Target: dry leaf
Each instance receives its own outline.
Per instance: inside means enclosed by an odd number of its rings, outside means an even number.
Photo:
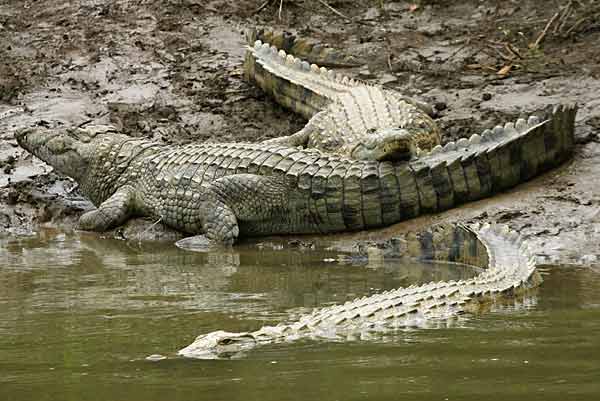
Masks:
[[[497,74],[500,75],[507,75],[511,70],[513,66],[511,65],[506,65],[499,70],[498,70]]]

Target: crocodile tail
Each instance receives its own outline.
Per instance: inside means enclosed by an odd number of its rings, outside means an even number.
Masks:
[[[316,51],[316,46],[308,46],[306,41],[299,41],[294,36],[284,32],[276,32],[253,29],[247,32],[246,36],[249,43],[246,54],[244,66],[246,79],[254,83],[271,96],[281,105],[309,119],[324,108],[341,93],[346,92],[360,83],[356,81],[327,68],[301,59],[294,52],[305,53],[310,48],[310,52]]]
[[[310,63],[329,68],[349,68],[361,66],[366,62],[357,57],[345,53],[321,43],[314,39],[310,38],[299,38],[295,35],[289,32],[284,31],[266,30],[263,28],[253,28],[246,31],[246,37],[248,45],[252,46],[256,40],[268,43],[289,54],[292,54]]]

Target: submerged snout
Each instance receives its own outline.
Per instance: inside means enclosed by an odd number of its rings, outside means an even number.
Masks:
[[[178,355],[185,357],[199,359],[226,359],[235,357],[244,351],[252,348],[258,344],[257,340],[251,333],[233,333],[222,331],[217,331],[203,335],[198,336],[193,343],[178,351]]]

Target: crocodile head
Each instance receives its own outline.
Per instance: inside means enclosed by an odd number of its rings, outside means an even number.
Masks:
[[[100,142],[109,140],[110,135],[98,135],[108,130],[93,129],[95,127],[52,129],[39,126],[19,130],[14,134],[20,146],[52,166],[59,172],[78,180],[87,174],[91,161],[97,156]]]
[[[374,160],[378,161],[395,160],[407,160],[416,152],[416,148],[410,132],[405,129],[390,128],[379,131],[373,131],[368,134],[355,143],[350,144],[350,157],[359,160]]]
[[[232,333],[224,331],[217,331],[198,336],[192,344],[178,351],[178,355],[191,358],[204,359],[217,359],[234,357],[244,351],[252,348],[258,343],[256,338],[251,333]]]

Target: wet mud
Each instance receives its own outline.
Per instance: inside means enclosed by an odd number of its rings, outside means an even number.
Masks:
[[[468,136],[507,121],[538,112],[560,102],[577,102],[580,108],[576,123],[577,146],[572,162],[511,191],[433,216],[427,216],[380,230],[338,236],[350,240],[382,240],[403,231],[442,221],[497,221],[507,223],[531,236],[541,259],[550,263],[600,264],[600,92],[600,5],[593,1],[461,2],[423,1],[333,1],[301,0],[290,2],[232,1],[161,0],[29,1],[6,0],[0,6],[0,235],[29,235],[45,225],[72,231],[79,215],[93,206],[78,194],[76,184],[19,148],[14,139],[14,130],[42,120],[73,124],[110,122],[128,134],[156,139],[166,143],[256,141],[296,132],[305,122],[279,106],[243,79],[244,30],[256,26],[284,29],[325,42],[366,62],[346,72],[367,82],[381,84],[432,104],[446,141]],[[144,238],[178,239],[177,233],[165,234],[153,221],[135,221],[106,235],[129,239],[143,231]]]

